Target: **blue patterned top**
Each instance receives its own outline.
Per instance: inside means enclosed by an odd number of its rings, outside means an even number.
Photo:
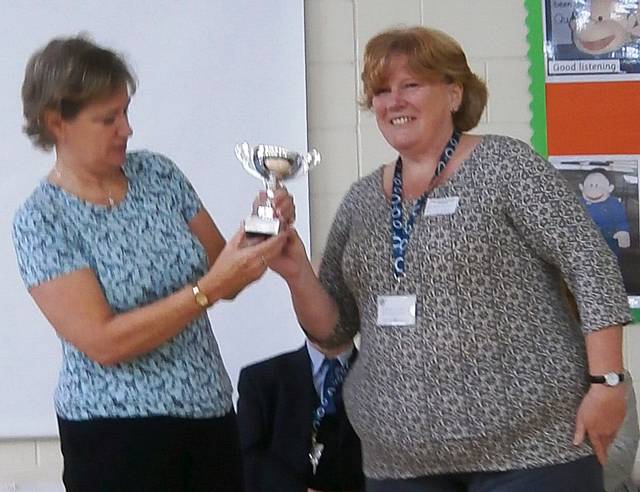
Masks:
[[[114,313],[122,313],[165,297],[198,279],[207,271],[206,251],[189,229],[188,222],[201,208],[201,203],[191,184],[170,160],[160,155],[142,151],[128,154],[123,170],[128,180],[128,191],[123,201],[111,208],[86,202],[43,180],[17,212],[14,221],[13,236],[20,272],[28,288],[82,268],[90,268],[96,276]],[[112,366],[103,366],[91,360],[66,340],[62,339],[63,360],[54,399],[57,414],[65,419],[79,420],[103,417],[133,417],[159,415],[200,418],[224,415],[232,406],[232,388],[207,316],[203,313],[176,336],[149,353]]]

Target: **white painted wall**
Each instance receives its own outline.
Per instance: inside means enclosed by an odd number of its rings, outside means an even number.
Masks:
[[[11,46],[17,38],[23,41],[8,52],[0,78],[0,134],[4,136],[0,173],[7,178],[0,182],[0,231],[10,231],[14,212],[51,167],[53,154],[35,151],[21,131],[21,103],[18,94],[27,57],[53,37],[87,31],[99,42],[124,52],[140,82],[129,111],[134,130],[128,149],[150,149],[173,158],[191,181],[225,237],[234,233],[262,184],[244,172],[232,149],[245,139],[253,145],[266,141],[302,150],[307,146],[303,1],[277,0],[258,6],[254,0],[234,0],[232,9],[224,1],[191,0],[188,5],[170,0],[133,3],[129,0],[47,0],[4,3],[0,11],[0,46]],[[31,300],[20,279],[9,233],[0,237],[0,312],[4,313],[0,331],[0,395],[12,395],[0,400],[0,436],[6,439],[56,435],[57,425],[50,399],[60,365],[60,347],[54,332]],[[241,367],[251,362],[300,345],[303,339],[282,279],[270,272],[258,286],[250,286],[232,303],[220,303],[208,313],[230,377],[235,381]],[[297,197],[299,231],[304,240],[309,238],[308,185],[306,178],[287,183]],[[272,24],[291,23],[291,28],[274,34]],[[260,322],[260,312],[270,312],[272,326]],[[245,30],[252,33],[229,44],[229,38]],[[268,124],[263,112],[279,125]],[[257,75],[273,71],[264,81]],[[212,18],[219,24],[212,30]]]
[[[339,202],[351,182],[393,157],[393,153],[378,134],[372,116],[359,110],[356,101],[359,88],[359,64],[364,44],[371,35],[384,28],[399,24],[421,24],[439,28],[451,34],[461,42],[475,70],[489,83],[490,102],[477,132],[506,134],[526,140],[530,139],[527,48],[524,1],[508,0],[483,0],[479,2],[458,0],[305,0],[307,63],[309,144],[323,152],[323,162],[310,177],[312,254],[316,260],[320,257],[332,218]],[[2,485],[17,481],[21,490],[43,492],[57,491],[61,464],[56,440],[31,440],[24,441],[0,442],[0,492],[11,489]],[[625,334],[625,352],[628,366],[640,382],[639,336],[633,326]]]

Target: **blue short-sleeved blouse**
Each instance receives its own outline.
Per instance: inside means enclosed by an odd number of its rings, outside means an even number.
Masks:
[[[43,180],[17,212],[14,221],[13,236],[20,272],[28,288],[79,269],[88,268],[95,274],[113,311],[119,313],[134,309],[167,296],[200,278],[207,271],[207,258],[203,247],[189,229],[188,222],[201,208],[200,200],[188,180],[168,158],[145,151],[128,153],[123,169],[128,181],[128,191],[123,201],[111,208],[86,202]],[[103,366],[91,360],[66,340],[62,339],[63,360],[54,399],[57,414],[65,419],[78,420],[105,417],[136,417],[163,415],[195,418],[221,416],[232,407],[232,388],[207,316],[203,313],[172,339],[146,354],[113,366]]]

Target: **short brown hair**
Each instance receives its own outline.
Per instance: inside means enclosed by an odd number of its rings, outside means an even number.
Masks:
[[[417,76],[427,80],[459,84],[463,90],[463,98],[460,106],[453,116],[454,127],[462,131],[467,131],[475,127],[479,121],[486,104],[488,95],[485,83],[472,72],[461,46],[450,36],[439,30],[417,26],[406,28],[395,28],[381,32],[369,40],[365,48],[362,77],[363,87],[362,105],[370,110],[373,97],[386,82],[390,58],[394,55],[402,54],[407,56],[410,69]]]
[[[64,119],[72,119],[89,103],[111,95],[115,91],[126,84],[131,95],[136,91],[136,81],[133,73],[121,56],[110,50],[100,47],[83,35],[74,37],[53,39],[44,47],[35,52],[27,63],[22,89],[23,112],[25,119],[24,131],[36,146],[49,151],[55,142],[42,121],[46,110],[58,110]]]

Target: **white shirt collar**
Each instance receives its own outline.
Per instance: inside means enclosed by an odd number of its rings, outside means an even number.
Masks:
[[[310,357],[312,366],[312,372],[314,376],[318,374],[322,365],[322,364],[325,359],[325,355],[321,352],[315,347],[307,340],[306,342],[306,347]],[[344,367],[348,368],[349,364],[349,360],[353,352],[353,344],[351,347],[337,356],[341,363]]]

